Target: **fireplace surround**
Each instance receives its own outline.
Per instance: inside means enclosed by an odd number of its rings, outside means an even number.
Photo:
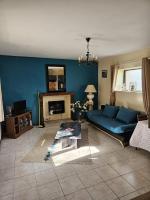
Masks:
[[[41,93],[39,94],[40,106],[40,123],[43,127],[45,122],[53,120],[70,119],[71,117],[71,102],[73,101],[74,93],[70,92],[55,92],[51,93]],[[62,106],[61,111],[58,103],[59,101],[63,105],[62,103],[63,101],[65,106]],[[50,103],[48,102],[54,102],[52,103],[56,105],[54,106],[53,104],[53,109],[50,110]],[[63,108],[63,107],[64,107],[64,111]],[[55,108],[55,113],[54,111]]]

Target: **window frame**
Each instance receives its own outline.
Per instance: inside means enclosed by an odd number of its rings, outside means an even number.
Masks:
[[[127,77],[126,73],[127,71],[140,70],[141,70],[142,73],[142,67],[135,67],[137,68],[125,69],[124,68],[123,77],[123,84],[127,85],[126,84],[126,75]],[[136,90],[135,93],[137,91],[142,92],[142,88],[141,90]],[[142,81],[142,80],[141,79],[141,81]]]

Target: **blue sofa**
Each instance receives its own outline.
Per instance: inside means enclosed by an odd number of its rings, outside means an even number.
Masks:
[[[95,110],[87,112],[87,120],[95,125],[102,130],[114,137],[114,138],[119,140],[123,146],[126,146],[127,145],[132,134],[134,130],[137,123],[137,116],[139,113],[138,111],[134,111],[134,110],[122,107],[106,105],[105,106],[103,110]]]

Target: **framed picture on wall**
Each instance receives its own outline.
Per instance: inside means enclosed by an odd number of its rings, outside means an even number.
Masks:
[[[47,64],[46,67],[47,82],[48,92],[62,92],[66,91],[66,83],[65,70],[65,66],[63,65],[57,65]]]
[[[102,70],[102,78],[107,78],[107,70],[103,69],[105,70]]]

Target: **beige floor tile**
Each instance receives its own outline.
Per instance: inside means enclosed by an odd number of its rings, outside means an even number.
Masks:
[[[28,164],[28,162],[23,162],[23,160],[25,156],[27,153],[26,151],[21,151],[19,155],[16,155],[15,162],[15,167],[19,167],[24,166]],[[18,151],[17,154],[19,153]],[[29,164],[30,164],[30,163],[29,162]]]
[[[136,191],[141,195],[150,191],[150,185],[148,186],[146,186]]]
[[[150,181],[147,180],[147,179],[137,172],[131,172],[131,173],[123,175],[122,177],[131,185],[136,189],[139,189],[148,185],[150,185]]]
[[[38,188],[40,199],[41,200],[52,200],[57,198],[62,197],[64,196],[59,183],[58,181],[52,181],[54,182],[50,182],[49,184],[42,185],[44,186],[39,186]]]
[[[42,162],[44,163],[33,163],[34,171],[37,172],[49,169],[53,169],[53,164],[49,162],[48,163]]]
[[[49,183],[50,182],[54,182],[52,181],[57,180],[57,177],[53,169],[50,169],[42,171],[36,173],[35,175],[36,177],[37,185],[41,185]]]
[[[141,188],[136,191],[140,194],[150,191],[150,186],[147,185],[147,181],[150,181],[150,153],[143,150],[135,150],[135,148],[130,147],[122,148],[120,144],[111,138],[89,125],[88,127],[89,131],[89,139],[91,155],[90,158],[92,162],[85,164],[76,164],[62,165],[58,169],[51,161],[40,163],[28,163],[22,161],[26,154],[36,145],[43,133],[49,132],[50,128],[57,130],[59,126],[58,122],[52,122],[43,129],[35,128],[25,133],[15,140],[9,139],[3,139],[0,148],[0,185],[2,184],[0,191],[3,190],[2,194],[4,195],[2,200],[11,200],[13,187],[15,187],[15,200],[30,199],[26,194],[29,189],[30,196],[33,189],[33,199],[38,199],[38,193],[40,188],[42,200],[48,198],[58,197],[58,200],[64,200],[64,197],[59,198],[59,196],[55,190],[54,194],[51,194],[48,187],[52,180],[54,180],[52,173],[43,172],[56,168],[55,172],[61,181],[68,178],[67,182],[63,184],[65,189],[69,185],[66,190],[75,192],[86,186],[91,187],[95,183],[99,185],[99,178],[103,177],[104,180],[108,180],[108,178],[114,178],[109,181],[114,179],[116,171],[121,175],[125,175],[128,180],[124,179],[127,184],[130,182],[135,188]],[[25,177],[34,177],[34,173],[36,173],[38,183],[43,185],[38,186],[38,190],[35,189],[35,179],[25,179]],[[77,150],[81,155],[86,154],[86,148],[81,148]],[[127,178],[127,174],[135,173],[136,170],[139,174],[138,176],[130,176]],[[127,195],[120,198],[128,198],[137,192],[132,192],[129,194],[124,194]],[[123,183],[116,187],[126,191],[128,189],[124,186],[126,189],[123,188]],[[62,157],[62,163],[66,162],[65,158]],[[95,174],[95,170],[97,171],[98,175],[96,178]],[[95,195],[99,192],[95,188]],[[58,185],[58,189],[60,187],[59,183],[56,181]],[[73,151],[70,156],[74,156]],[[81,158],[87,160],[85,156]],[[72,175],[76,178],[71,179]],[[72,197],[69,193],[68,197]],[[43,193],[47,190],[46,194]],[[87,176],[83,174],[89,174]],[[118,185],[118,183],[112,185]],[[53,188],[52,184],[50,188]],[[72,174],[76,173],[76,175]],[[73,184],[69,182],[73,182]]]
[[[15,167],[15,177],[18,177],[28,175],[34,173],[34,168],[32,163],[24,163],[23,165]]]
[[[13,193],[13,189],[14,189],[13,185],[13,181],[11,180],[12,181],[8,181],[1,183],[0,184],[0,198],[3,196],[5,196]]]
[[[36,186],[36,182],[35,175],[26,175],[28,176],[19,177],[14,179],[14,191],[18,191],[23,190],[30,189]]]
[[[100,183],[96,185],[87,189],[89,193],[92,197],[93,200],[112,200],[117,199],[117,197],[110,189],[105,183]]]
[[[138,156],[137,155],[137,154],[135,149],[129,147],[125,147],[127,148],[121,150],[121,151],[118,152],[119,156],[125,160],[128,160],[133,159]]]
[[[101,182],[103,182],[103,179],[98,176],[95,170],[88,170],[90,171],[78,174],[78,176],[81,181],[85,187],[87,187],[95,185]]]
[[[58,198],[54,199],[56,200],[66,200],[66,198],[64,197],[60,197]]]
[[[32,148],[29,142],[27,140],[27,144],[24,140],[24,142],[20,142],[22,143],[18,145],[15,147],[15,149],[17,152],[22,151],[24,151],[24,149],[28,150],[32,150],[30,149]]]
[[[121,197],[126,195],[130,193],[135,191],[135,189],[127,182],[122,178],[120,177],[118,177],[109,181],[107,181],[107,184],[118,197]]]
[[[126,174],[135,170],[128,164],[128,161],[124,161],[122,162],[118,162],[114,164],[109,165],[121,175]]]
[[[60,181],[61,186],[63,191],[65,195],[78,191],[80,189],[84,188],[84,187],[80,180],[77,176],[70,176],[66,178],[61,180]]]
[[[112,164],[117,162],[125,160],[124,159],[124,158],[120,156],[121,155],[117,152],[111,152],[113,153],[102,154],[101,157],[104,161],[105,160],[106,163],[108,164]]]
[[[139,196],[138,192],[133,192],[129,194],[120,198],[120,200],[131,200],[131,199],[136,197]]]
[[[39,197],[38,192],[36,188],[32,188],[30,189],[18,191],[17,190],[14,194],[14,200],[39,200]]]
[[[14,168],[15,164],[15,155],[9,154],[8,155],[6,154],[2,155],[0,155],[0,171],[1,169]]]
[[[107,180],[120,176],[114,169],[107,165],[108,166],[106,166],[99,168],[95,169],[95,170],[100,177],[104,180],[106,181]]]
[[[66,196],[66,198],[65,196],[66,200],[92,200],[88,192],[84,189],[82,190],[78,190],[78,191]]]
[[[10,180],[14,178],[14,174],[15,168],[7,168],[5,169],[1,169],[0,172],[0,182],[2,182]]]
[[[104,145],[101,144],[97,146],[98,150],[99,150],[99,154],[110,153],[114,151],[114,150],[112,146],[113,145],[105,144],[106,145],[102,144]]]
[[[138,157],[133,159],[132,158],[129,162],[129,165],[135,170],[143,168],[143,166],[149,166],[150,168],[150,160],[149,159],[141,158],[138,159]]]
[[[68,176],[75,175],[76,173],[75,169],[70,165],[68,163],[67,165],[59,166],[54,168],[54,170],[59,179],[60,179],[64,178]]]
[[[139,173],[147,179],[150,180],[150,166],[142,168],[139,170],[138,171]]]
[[[6,147],[6,148],[14,146],[14,140],[13,140],[9,138],[4,138],[3,140],[2,138],[1,149]]]
[[[93,170],[99,166],[96,165],[95,167],[95,164],[91,163],[87,164],[76,164],[72,167],[75,169],[76,173],[80,174],[86,172],[90,171],[88,170]]]
[[[94,154],[93,154],[91,159],[92,159],[93,164],[94,164],[98,165],[95,167],[102,167],[107,165],[107,164],[104,159],[102,159],[101,155],[97,155],[97,156]]]
[[[15,152],[15,147],[3,147],[5,148],[1,148],[0,151],[0,155],[5,154],[7,155],[10,154],[11,151]]]
[[[5,195],[7,196],[0,197],[0,200],[13,200],[13,194],[9,194],[11,195]]]

